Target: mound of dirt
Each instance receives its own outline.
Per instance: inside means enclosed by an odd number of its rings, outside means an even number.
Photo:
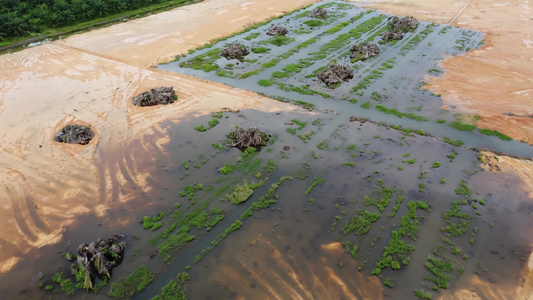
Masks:
[[[267,145],[270,135],[267,134],[254,127],[252,127],[247,130],[241,127],[237,126],[236,130],[228,134],[228,138],[232,139],[231,147],[236,147],[241,149],[245,149],[251,147],[259,147]]]
[[[326,17],[328,13],[326,9],[324,8],[318,8],[314,10],[309,14],[309,17],[316,18],[324,18]]]
[[[123,257],[126,246],[126,242],[118,242],[124,235],[116,235],[105,239],[99,238],[96,242],[92,242],[88,245],[84,243],[80,244],[77,251],[76,264],[73,264],[71,268],[73,274],[78,278],[83,276],[84,280],[83,288],[88,290],[93,288],[93,281],[95,276],[104,275],[111,279],[111,271],[113,267],[119,264]],[[69,254],[65,257],[70,261],[74,261],[74,256]]]
[[[352,46],[350,50],[352,52],[350,56],[350,58],[364,61],[367,59],[378,55],[380,51],[377,45],[368,43],[367,43],[362,46],[357,45],[357,44]]]
[[[158,88],[154,88],[147,92],[142,93],[133,98],[133,104],[137,106],[151,106],[161,104],[167,104],[172,103],[177,100],[177,96],[174,91],[173,87],[162,87],[164,86]]]
[[[224,48],[221,54],[224,57],[228,59],[232,59],[236,58],[238,59],[243,57],[249,54],[250,50],[243,45],[238,43],[231,43],[233,44],[229,44],[226,48]]]
[[[88,144],[94,137],[94,133],[89,127],[81,125],[68,125],[62,129],[54,138],[55,141],[59,142],[84,145]]]
[[[327,69],[323,70],[318,74],[318,78],[329,87],[333,88],[345,81],[349,80],[349,79],[353,78],[353,70],[351,67],[343,65],[336,63],[330,63]]]
[[[273,36],[280,35],[285,35],[289,32],[288,31],[285,27],[279,26],[272,24],[268,30],[267,33],[267,35]]]

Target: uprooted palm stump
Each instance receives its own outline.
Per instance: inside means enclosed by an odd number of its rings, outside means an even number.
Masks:
[[[55,141],[66,143],[75,144],[85,145],[89,143],[94,137],[94,133],[89,127],[81,125],[68,125],[62,129],[54,138]]]
[[[123,238],[123,235],[115,235],[105,239],[99,238],[96,242],[92,242],[88,245],[84,243],[79,245],[77,253],[76,263],[71,266],[71,270],[79,282],[83,281],[83,288],[88,290],[93,288],[93,283],[95,276],[106,276],[111,279],[111,269],[119,264],[123,257],[126,246],[126,242],[119,242],[119,240]],[[71,261],[74,259],[71,255],[66,258]]]
[[[367,59],[378,55],[380,51],[377,45],[369,43],[367,43],[362,46],[357,45],[357,44],[352,46],[350,50],[351,52],[350,58],[364,61]]]
[[[321,71],[318,75],[319,79],[329,87],[334,88],[341,84],[343,81],[347,81],[353,77],[353,70],[351,67],[343,65],[336,63],[330,63],[327,69]]]
[[[267,145],[270,135],[265,133],[254,127],[252,127],[247,130],[241,127],[237,126],[236,129],[228,134],[228,138],[231,139],[230,147],[235,147],[240,149],[244,149],[252,147],[258,148]]]
[[[414,17],[410,16],[402,18],[399,18],[395,16],[390,19],[389,24],[390,31],[410,32],[416,30],[418,27],[419,23]]]
[[[232,43],[222,50],[221,56],[222,56],[228,59],[240,59],[250,53],[250,50],[243,45],[238,43]]]
[[[415,18],[410,16],[403,18],[399,18],[395,16],[390,19],[388,26],[389,26],[389,31],[385,32],[382,37],[382,41],[379,43],[384,43],[391,40],[399,40],[403,39],[405,33],[413,31],[417,29],[419,22]]]
[[[172,103],[177,100],[177,96],[174,91],[173,87],[162,87],[164,86],[158,88],[154,88],[147,92],[142,93],[138,95],[133,98],[133,105],[144,107],[145,106],[151,106],[161,104],[167,104]]]
[[[316,18],[324,18],[326,17],[328,13],[326,9],[324,8],[318,8],[314,10],[309,14],[309,17]]]
[[[266,34],[272,36],[281,35],[285,35],[289,32],[288,31],[285,27],[279,26],[272,24],[268,30]]]

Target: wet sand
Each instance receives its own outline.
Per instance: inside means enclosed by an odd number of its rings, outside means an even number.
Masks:
[[[64,228],[73,222],[78,215],[93,212],[104,216],[107,209],[134,196],[127,187],[137,186],[149,189],[145,184],[151,162],[137,163],[135,156],[128,161],[120,156],[125,153],[125,146],[137,139],[142,146],[138,154],[154,151],[150,145],[142,145],[143,136],[160,135],[156,145],[164,144],[166,139],[156,124],[171,118],[176,119],[193,113],[199,115],[226,108],[240,109],[253,107],[265,111],[295,110],[293,106],[272,101],[253,93],[202,80],[147,68],[204,43],[242,29],[247,25],[293,10],[316,1],[274,1],[256,2],[230,1],[207,1],[145,18],[97,30],[10,54],[0,56],[0,130],[3,134],[0,149],[0,179],[2,183],[0,197],[0,217],[4,220],[0,246],[0,273],[5,273],[15,265],[27,250],[60,241]],[[180,99],[172,105],[146,108],[133,107],[130,99],[139,93],[162,85],[173,86]],[[60,144],[53,141],[54,136],[64,125],[78,123],[89,125],[96,133],[95,139],[87,146]],[[157,37],[149,41],[144,35],[152,32]],[[132,36],[142,38],[132,43]]]

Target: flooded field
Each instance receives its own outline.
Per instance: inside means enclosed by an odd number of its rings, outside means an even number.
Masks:
[[[456,298],[467,292],[485,299],[512,299],[522,282],[521,271],[526,268],[532,246],[533,205],[516,175],[487,173],[480,166],[481,155],[473,147],[528,157],[533,152],[529,145],[485,133],[441,107],[440,97],[420,89],[425,75],[441,72],[436,63],[446,55],[457,55],[482,44],[482,33],[421,22],[417,30],[394,43],[379,44],[381,54],[366,61],[351,62],[348,56],[351,45],[361,42],[377,42],[387,29],[388,16],[358,8],[343,2],[327,1],[320,4],[331,12],[326,19],[310,22],[308,15],[318,4],[271,21],[289,28],[286,40],[264,35],[269,23],[196,51],[160,69],[189,74],[262,93],[268,96],[303,106],[300,112],[267,113],[254,110],[222,110],[212,115],[160,122],[155,133],[121,146],[111,155],[96,155],[101,170],[117,169],[102,179],[99,193],[124,194],[133,200],[118,204],[102,216],[86,215],[66,230],[61,243],[30,252],[0,285],[1,294],[8,299],[79,298],[190,299],[409,299]],[[75,278],[64,254],[75,254],[79,244],[116,234],[123,234],[128,246],[121,264],[113,268],[111,281],[100,275],[92,282],[99,293],[83,291],[83,276]],[[255,126],[271,136],[262,148],[241,150],[228,147],[228,136],[237,126],[247,129]],[[318,81],[315,75],[333,60],[355,67],[354,78],[331,90]],[[252,53],[241,60],[218,58],[223,46],[236,40],[261,53]],[[136,171],[150,175],[142,180],[120,177]],[[105,186],[111,180],[111,191]]]

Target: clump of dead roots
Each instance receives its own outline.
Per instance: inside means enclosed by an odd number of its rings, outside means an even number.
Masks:
[[[419,22],[415,18],[410,16],[402,18],[399,18],[395,16],[390,19],[389,24],[389,31],[384,33],[382,37],[382,43],[386,42],[390,40],[399,40],[403,39],[405,33],[413,31],[417,29]]]
[[[335,62],[329,64],[328,68],[322,71],[318,74],[318,78],[329,87],[332,88],[336,87],[342,83],[343,81],[347,81],[353,77],[353,70],[351,67],[339,64]]]
[[[93,288],[93,283],[95,276],[105,276],[111,279],[111,272],[113,267],[119,264],[123,257],[126,246],[126,242],[118,242],[124,235],[115,235],[105,239],[99,238],[96,242],[92,242],[88,245],[84,243],[79,245],[76,258],[70,254],[65,257],[70,261],[76,260],[76,263],[72,265],[71,270],[79,282],[83,282],[83,288],[88,290]]]
[[[228,134],[228,137],[231,141],[230,147],[235,147],[240,149],[244,149],[252,147],[258,148],[267,145],[270,135],[265,133],[254,127],[252,127],[246,130],[244,128],[237,126],[236,129]]]
[[[266,34],[272,36],[281,35],[285,35],[289,32],[288,31],[285,27],[279,26],[272,24],[268,30]]]
[[[151,106],[161,104],[165,104],[172,103],[177,100],[177,96],[174,91],[173,87],[162,87],[164,86],[158,88],[154,88],[147,92],[142,93],[138,95],[133,98],[133,104],[137,106]]]
[[[414,17],[410,16],[402,18],[399,18],[395,16],[390,19],[389,24],[390,31],[394,31],[409,32],[416,30],[418,27],[419,23]]]
[[[377,45],[369,43],[367,43],[361,46],[357,45],[357,44],[352,46],[350,50],[351,52],[350,58],[357,60],[361,60],[364,61],[367,59],[378,55],[380,51]]]
[[[243,45],[238,43],[232,43],[228,45],[222,51],[221,56],[222,56],[228,59],[240,59],[250,53],[249,49]]]
[[[89,143],[94,137],[94,133],[89,127],[81,125],[68,125],[62,129],[54,138],[55,141],[66,143],[75,144],[85,145]]]

